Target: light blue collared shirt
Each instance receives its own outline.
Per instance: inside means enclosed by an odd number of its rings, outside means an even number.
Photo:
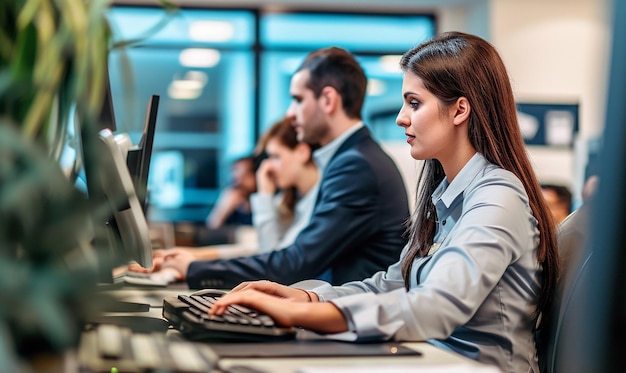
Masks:
[[[364,127],[363,121],[359,121],[343,133],[329,143],[322,147],[314,151],[313,158],[318,168],[319,172],[320,181],[323,177],[324,171],[326,167],[336,152],[343,143],[354,133],[363,127]]]
[[[445,178],[431,197],[437,212],[437,228],[435,239],[438,249],[426,257],[416,258],[413,264],[409,292],[405,290],[401,272],[402,261],[408,250],[408,246],[404,248],[399,261],[368,279],[335,287],[325,285],[314,290],[322,300],[331,300],[344,314],[352,331],[336,337],[346,339],[350,333],[357,339],[392,339],[402,341],[427,341],[485,363],[496,365],[504,372],[539,372],[533,330],[535,324],[533,316],[540,292],[541,274],[536,255],[539,239],[539,233],[522,184],[513,174],[488,162],[481,154],[477,152],[450,184]]]

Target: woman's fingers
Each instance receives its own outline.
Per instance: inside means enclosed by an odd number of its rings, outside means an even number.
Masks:
[[[251,281],[243,282],[231,290],[230,293],[234,293],[246,290],[254,290],[271,295],[292,300],[307,302],[309,302],[313,299],[310,294],[302,289],[294,288],[265,280],[261,280],[259,281]]]

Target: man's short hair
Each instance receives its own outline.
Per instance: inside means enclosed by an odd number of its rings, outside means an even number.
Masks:
[[[366,93],[367,79],[363,70],[359,63],[351,53],[344,49],[336,47],[330,47],[328,48],[320,49],[309,54],[297,71],[308,70],[310,74],[309,79],[306,86],[313,91],[315,97],[319,97],[324,87],[331,87],[335,89],[342,98],[343,109],[350,118],[361,119],[361,112]]]

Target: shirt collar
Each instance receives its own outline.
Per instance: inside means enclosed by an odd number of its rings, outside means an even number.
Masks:
[[[482,154],[477,152],[470,159],[461,170],[454,179],[451,184],[448,182],[447,177],[443,179],[432,195],[432,200],[435,205],[437,200],[441,200],[445,205],[448,208],[452,203],[469,185],[479,172],[489,164]]]
[[[317,166],[322,173],[338,149],[345,141],[349,137],[364,126],[363,122],[359,121],[336,138],[324,146],[319,148],[313,153],[313,157]]]

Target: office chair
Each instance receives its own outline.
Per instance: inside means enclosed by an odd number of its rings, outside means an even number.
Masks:
[[[542,373],[560,373],[558,354],[564,344],[574,342],[566,340],[568,331],[563,329],[563,325],[566,319],[571,319],[579,308],[577,304],[580,300],[577,295],[580,291],[580,287],[587,285],[588,271],[593,253],[587,242],[590,231],[589,224],[589,217],[591,210],[590,201],[570,214],[558,227],[557,238],[562,272],[558,282],[556,296],[550,309],[542,315],[541,325],[536,335],[540,369]]]

